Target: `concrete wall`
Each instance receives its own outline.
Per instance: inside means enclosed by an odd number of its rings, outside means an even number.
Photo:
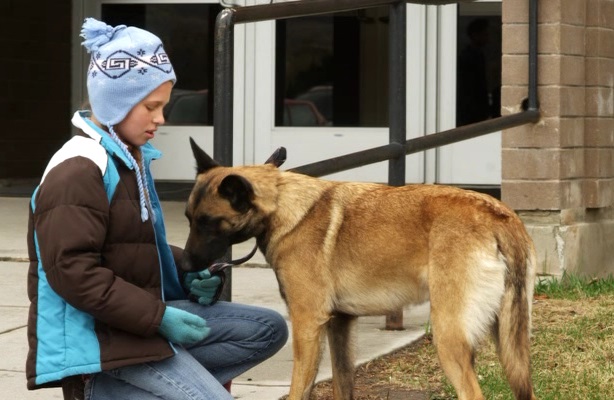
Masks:
[[[46,164],[53,153],[70,135],[70,130],[71,22],[71,0],[48,1],[44,0],[1,0],[0,5],[0,47],[2,51],[0,66],[0,168],[0,179],[40,177]]]
[[[538,53],[538,89],[542,119],[537,124],[518,127],[504,131],[502,145],[502,200],[521,213],[535,240],[539,253],[541,273],[560,275],[564,270],[592,274],[599,273],[603,275],[614,272],[614,219],[612,210],[614,196],[614,0],[540,0],[539,4]],[[516,112],[527,92],[528,2],[503,0],[503,37],[502,106],[504,115]]]

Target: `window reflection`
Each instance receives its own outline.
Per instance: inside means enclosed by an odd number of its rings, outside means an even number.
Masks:
[[[101,19],[112,26],[123,24],[135,26],[151,31],[160,37],[176,71],[177,82],[172,91],[170,101],[164,111],[167,125],[213,125],[213,43],[215,20],[221,9],[220,4],[103,4],[101,10]]]
[[[275,113],[277,126],[311,126],[384,127],[388,125],[388,6],[338,14],[287,19],[276,21],[276,88]]]
[[[473,123],[500,116],[501,74],[501,36],[502,26],[499,2],[497,15],[488,14],[483,12],[478,14],[466,11],[459,5],[457,41],[458,56],[457,63],[457,126]]]

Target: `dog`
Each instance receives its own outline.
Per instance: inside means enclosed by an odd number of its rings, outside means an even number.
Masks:
[[[461,400],[483,399],[474,368],[474,356],[481,339],[490,333],[494,339],[502,366],[516,399],[535,399],[530,372],[530,329],[536,258],[534,246],[520,218],[507,206],[488,195],[443,185],[413,184],[397,187],[380,184],[329,181],[279,169],[276,162],[252,166],[222,167],[190,140],[197,167],[195,183],[185,208],[190,228],[182,262],[183,270],[193,271],[224,256],[231,245],[255,237],[259,248],[274,271],[292,323],[294,361],[289,399],[309,400],[318,368],[324,331],[328,337],[333,369],[333,395],[336,400],[353,398],[354,366],[350,343],[352,325],[358,316],[391,314],[406,305],[430,301],[431,326],[440,364]]]

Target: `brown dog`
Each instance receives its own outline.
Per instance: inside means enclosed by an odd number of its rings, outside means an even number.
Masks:
[[[294,363],[289,399],[309,399],[319,362],[323,332],[327,332],[332,357],[334,399],[352,399],[354,367],[349,344],[352,324],[359,315],[387,315],[406,305],[430,301],[432,330],[440,362],[446,375],[457,391],[459,399],[483,399],[473,366],[475,348],[488,332],[494,337],[506,376],[517,399],[534,399],[530,371],[529,337],[535,261],[533,244],[518,216],[502,203],[489,196],[452,187],[429,185],[388,186],[379,184],[334,182],[280,170],[273,164],[237,167],[221,167],[191,141],[197,164],[197,179],[186,208],[190,232],[185,248],[183,269],[194,270],[223,256],[231,245],[255,236],[259,247],[274,270],[292,322]]]

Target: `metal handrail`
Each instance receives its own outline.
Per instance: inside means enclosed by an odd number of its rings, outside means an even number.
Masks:
[[[339,172],[405,155],[411,154],[461,141],[470,139],[494,132],[532,122],[537,122],[540,117],[539,110],[527,110],[523,112],[491,119],[408,140],[402,145],[395,143],[385,145],[297,167],[291,170],[311,176],[320,176]]]

